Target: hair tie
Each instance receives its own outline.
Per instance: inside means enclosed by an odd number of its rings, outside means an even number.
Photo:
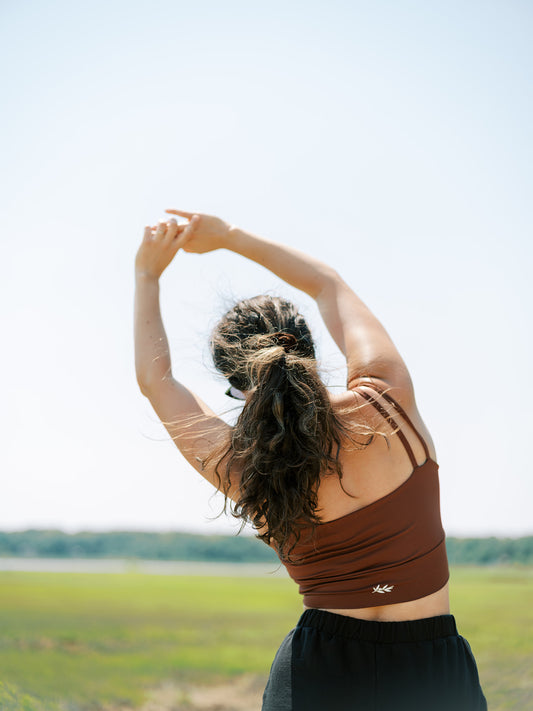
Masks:
[[[290,333],[281,332],[277,332],[270,335],[276,344],[283,347],[286,353],[293,350],[298,347],[298,340],[294,335]]]

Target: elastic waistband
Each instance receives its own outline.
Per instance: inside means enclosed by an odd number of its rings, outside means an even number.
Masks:
[[[365,641],[386,643],[428,641],[443,637],[457,635],[458,633],[454,616],[450,614],[421,619],[405,621],[369,621],[329,612],[318,609],[306,609],[297,624],[297,628],[308,627],[319,629],[330,634],[359,639]]]

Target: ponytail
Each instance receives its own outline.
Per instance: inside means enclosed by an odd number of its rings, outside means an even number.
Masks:
[[[332,473],[343,479],[339,456],[344,437],[354,430],[334,411],[328,392],[319,375],[311,335],[304,319],[289,302],[272,297],[261,296],[238,303],[216,328],[212,337],[212,350],[215,364],[234,386],[247,392],[247,400],[230,435],[230,440],[214,453],[218,458],[215,468],[227,506],[231,472],[238,471],[238,492],[230,506],[232,515],[252,524],[261,540],[276,547],[281,558],[288,558],[299,538],[302,529],[319,523],[317,494],[322,474]],[[225,471],[221,474],[218,467],[226,457]],[[255,333],[245,333],[250,323],[254,324]],[[368,433],[370,428],[359,426],[358,431]],[[269,318],[272,309],[278,318]],[[253,317],[262,315],[262,322]],[[258,325],[262,325],[267,332],[262,332]]]

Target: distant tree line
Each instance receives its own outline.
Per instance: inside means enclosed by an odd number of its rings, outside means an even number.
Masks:
[[[29,530],[20,532],[0,532],[0,556],[25,557],[71,558],[115,558],[159,560],[201,561],[224,562],[269,562],[278,560],[274,551],[253,536],[209,535],[201,535],[176,532],[163,533],[118,531],[114,532],[85,532],[70,534],[57,530]]]
[[[104,558],[228,562],[274,562],[278,559],[271,549],[253,536],[203,535],[176,532],[164,533],[140,532],[85,532],[69,534],[59,530],[28,530],[20,532],[0,532],[0,556],[9,557],[88,558]],[[533,536],[518,538],[447,538],[447,548],[451,565],[468,565],[533,564]]]
[[[447,538],[446,543],[450,563],[454,565],[471,565],[519,564],[528,565],[533,564],[533,536],[517,538],[499,538],[495,537],[479,538]]]

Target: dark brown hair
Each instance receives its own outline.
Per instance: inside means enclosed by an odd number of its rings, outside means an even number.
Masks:
[[[275,546],[282,557],[287,557],[299,538],[301,530],[320,521],[316,511],[318,486],[323,475],[332,474],[342,479],[339,451],[350,440],[359,450],[371,443],[375,430],[352,417],[353,409],[334,410],[327,390],[319,375],[313,340],[306,321],[293,304],[279,297],[261,295],[237,302],[223,317],[211,333],[210,347],[215,367],[234,387],[247,392],[247,400],[227,441],[213,451],[207,459],[218,458],[215,471],[227,507],[232,472],[238,471],[238,493],[229,507],[234,517],[250,522],[259,532],[258,537],[268,544]],[[354,440],[353,433],[366,436],[364,442]],[[224,473],[219,473],[219,466],[226,457]]]

